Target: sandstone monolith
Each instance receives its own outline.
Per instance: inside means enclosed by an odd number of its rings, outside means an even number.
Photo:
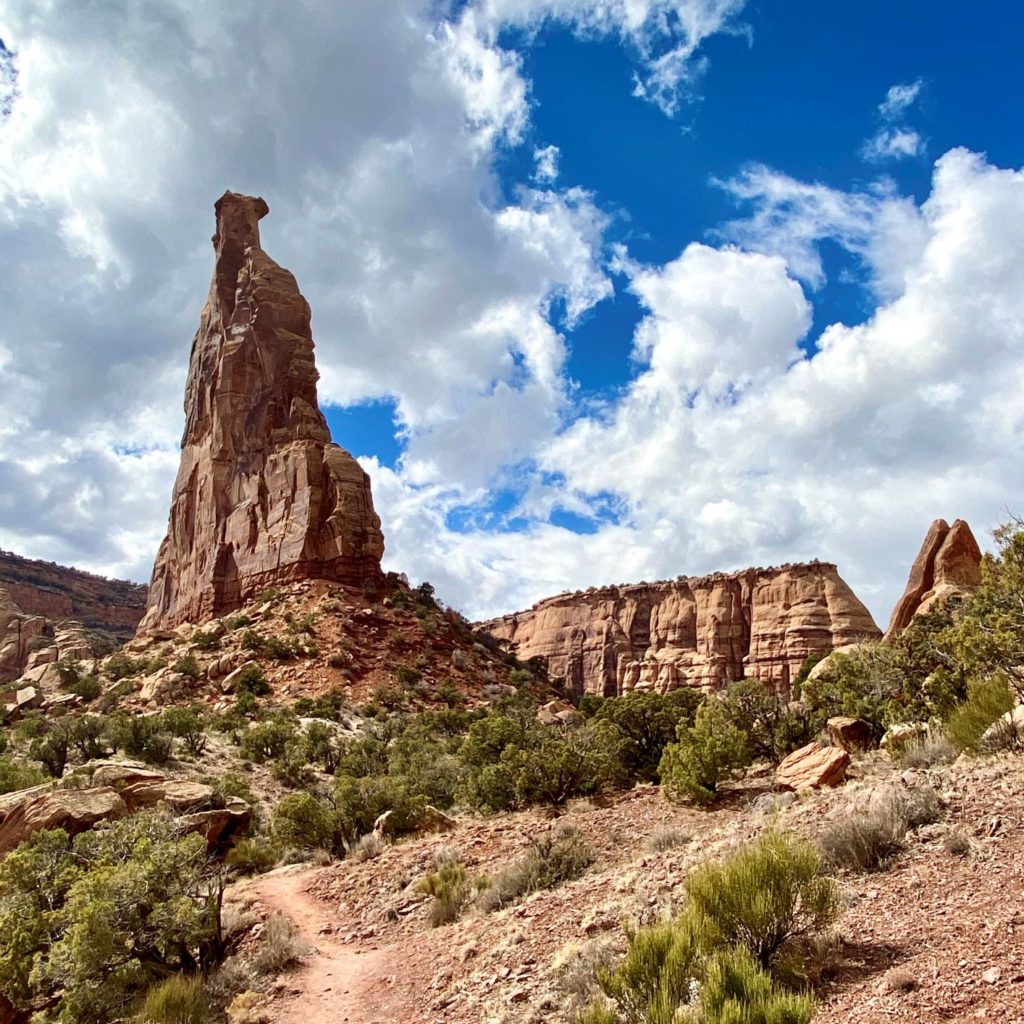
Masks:
[[[892,613],[885,637],[889,639],[899,634],[909,626],[914,617],[940,607],[953,597],[967,595],[981,583],[981,551],[969,526],[964,520],[958,519],[950,526],[944,519],[937,519],[931,524],[923,544],[911,567],[907,587]]]
[[[269,210],[263,199],[228,192],[216,202],[215,265],[211,286],[192,349],[185,398],[186,423],[179,471],[173,491],[168,531],[157,556],[141,631],[203,621],[234,609],[267,586],[305,578],[323,578],[357,586],[379,577],[384,544],[367,474],[348,453],[334,443],[318,405],[309,306],[292,276],[261,249],[258,222]]]

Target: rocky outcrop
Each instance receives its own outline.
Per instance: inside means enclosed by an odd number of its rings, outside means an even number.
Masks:
[[[867,750],[874,746],[874,738],[870,725],[863,720],[844,716],[837,716],[828,719],[826,726],[827,732],[832,745],[851,753],[859,751]]]
[[[193,345],[185,397],[186,424],[179,471],[173,491],[168,532],[156,559],[142,631],[207,620],[241,605],[246,599],[270,585],[313,577],[357,585],[379,578],[383,539],[371,496],[369,477],[349,454],[334,443],[318,406],[309,307],[291,274],[276,264],[260,247],[258,222],[269,210],[262,199],[227,192],[216,204],[215,265],[210,291]]]
[[[889,639],[905,630],[915,616],[942,606],[952,597],[963,596],[977,587],[981,581],[981,551],[968,524],[958,518],[951,527],[945,520],[937,519],[931,525],[921,548],[911,568],[907,586],[893,612],[884,638]]]
[[[545,599],[530,609],[482,624],[494,635],[511,643],[522,660],[538,656],[546,660],[549,676],[575,692],[612,696],[636,690],[670,691],[683,686],[718,689],[732,681],[752,677],[785,694],[808,656],[825,653],[856,641],[879,636],[879,630],[866,609],[840,577],[834,565],[818,562],[653,583],[599,588]]]
[[[171,778],[133,762],[90,762],[75,770],[66,780],[0,796],[0,858],[40,829],[64,829],[70,836],[85,831],[100,821],[111,820],[149,808],[164,806],[174,816],[181,833],[202,833],[211,848],[223,848],[249,827],[253,811],[247,802],[237,799],[219,800],[213,788],[205,784]],[[81,785],[87,778],[91,785]]]
[[[851,760],[849,753],[837,747],[829,747],[813,742],[788,755],[778,766],[775,774],[776,784],[784,789],[797,791],[801,789],[831,787],[839,785],[845,780],[846,772]]]
[[[10,552],[0,551],[0,585],[24,615],[44,617],[52,621],[74,619],[88,629],[109,633],[116,640],[124,641],[132,636],[145,610],[147,587],[127,581],[110,579],[53,563],[23,558]]]
[[[50,645],[47,636],[53,633],[52,624],[43,616],[26,614],[13,599],[6,587],[0,587],[0,683],[8,683],[19,678],[29,663],[30,658],[37,647]]]

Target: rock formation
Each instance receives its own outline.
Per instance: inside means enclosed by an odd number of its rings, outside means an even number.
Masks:
[[[272,584],[313,577],[357,585],[379,576],[383,539],[372,502],[369,478],[350,455],[334,443],[318,405],[309,308],[291,273],[278,266],[260,247],[258,222],[269,210],[264,200],[228,192],[216,203],[215,266],[210,291],[193,345],[185,396],[186,423],[179,471],[173,491],[168,533],[156,558],[142,631],[208,619],[237,607],[247,598]]]
[[[10,552],[0,551],[0,586],[24,614],[31,616],[42,616],[52,621],[74,619],[88,629],[102,631],[123,642],[132,636],[145,610],[146,602],[146,586],[125,581],[109,579],[79,570],[47,562],[23,558]]]
[[[545,599],[527,611],[509,615],[483,625],[496,636],[514,644],[521,660],[537,656],[546,660],[550,677],[576,692],[611,696],[644,689],[666,692],[687,685],[712,690],[746,677],[757,678],[781,693],[787,693],[806,658],[866,638],[877,638],[880,633],[869,613],[829,563],[811,563],[647,584],[607,587]]]
[[[887,639],[905,630],[914,617],[942,605],[952,597],[965,595],[981,583],[981,552],[969,526],[965,521],[958,519],[950,526],[945,520],[937,519],[931,525],[921,548],[912,566],[907,586],[893,612],[885,635]]]

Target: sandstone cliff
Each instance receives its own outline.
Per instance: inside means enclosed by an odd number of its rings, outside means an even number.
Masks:
[[[981,551],[969,526],[965,521],[958,519],[950,526],[944,519],[936,519],[931,525],[921,548],[911,568],[908,583],[904,593],[894,609],[885,636],[889,638],[903,631],[915,616],[936,608],[955,596],[962,596],[977,587],[981,581]]]
[[[666,692],[685,685],[713,689],[748,676],[786,694],[808,655],[827,653],[842,645],[880,635],[871,615],[829,563],[810,563],[653,583],[605,587],[545,599],[528,610],[483,624],[496,637],[512,642],[519,658],[544,657],[551,680],[564,682],[573,692],[612,696],[646,688]]]
[[[205,620],[232,609],[268,585],[313,577],[356,585],[379,578],[383,539],[372,501],[369,478],[350,455],[334,443],[318,406],[309,307],[291,274],[276,264],[260,247],[258,222],[269,210],[264,200],[228,192],[216,203],[215,266],[210,291],[193,345],[185,396],[186,423],[180,467],[172,497],[168,533],[156,558],[143,630]]]
[[[130,639],[146,607],[146,587],[139,584],[106,578],[52,563],[24,558],[9,552],[0,551],[0,584],[21,613],[55,620],[74,619],[88,628],[104,631],[121,640]]]

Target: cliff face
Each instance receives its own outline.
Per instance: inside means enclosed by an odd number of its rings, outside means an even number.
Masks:
[[[384,541],[372,502],[369,478],[349,454],[334,443],[318,406],[309,307],[291,274],[276,264],[260,247],[258,222],[269,210],[264,200],[228,192],[216,203],[215,266],[210,291],[193,345],[185,397],[186,422],[180,467],[173,493],[168,532],[155,562],[143,630],[205,620],[235,608],[268,585],[315,577],[356,585],[379,578]]]
[[[952,597],[965,595],[975,589],[981,582],[981,551],[969,526],[965,521],[958,519],[950,526],[944,519],[937,519],[931,524],[923,544],[912,565],[906,589],[893,611],[886,633],[887,639],[900,633],[908,626],[916,615],[925,613],[942,605]]]
[[[145,610],[147,590],[145,586],[125,581],[107,579],[78,570],[46,562],[22,558],[12,553],[0,551],[0,585],[20,611],[30,616],[41,616],[54,621],[73,619],[92,629],[102,630],[121,640],[130,638]]]
[[[544,599],[527,611],[505,616],[482,625],[496,636],[515,644],[519,658],[544,657],[552,680],[564,682],[573,692],[612,696],[645,689],[666,692],[685,685],[713,690],[745,677],[757,678],[780,693],[786,693],[808,655],[827,653],[840,646],[881,635],[870,614],[829,563],[813,563],[645,584],[606,587]]]

